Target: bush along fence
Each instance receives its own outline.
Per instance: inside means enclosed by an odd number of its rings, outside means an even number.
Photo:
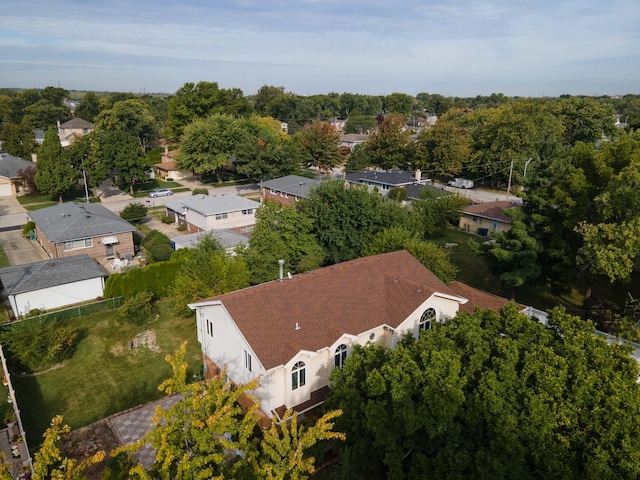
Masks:
[[[99,312],[113,310],[121,306],[124,300],[123,296],[118,296],[89,303],[82,304],[75,306],[48,312],[41,313],[37,310],[32,310],[31,314],[24,315],[14,321],[8,322],[4,325],[9,325],[24,320],[30,320],[34,319],[41,320],[44,324],[53,321],[61,321],[79,317],[87,316]]]

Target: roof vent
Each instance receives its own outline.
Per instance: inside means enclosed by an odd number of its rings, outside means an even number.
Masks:
[[[416,293],[422,293],[422,289],[416,289]]]
[[[299,331],[301,327],[300,327],[298,322],[296,322],[295,324],[295,328],[296,332],[298,329]]]
[[[392,282],[393,283],[398,283],[398,280],[397,279],[393,279]]]

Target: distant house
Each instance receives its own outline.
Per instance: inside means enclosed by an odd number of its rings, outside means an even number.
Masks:
[[[234,249],[240,245],[248,244],[249,238],[247,235],[237,232],[231,229],[222,229],[218,230],[204,231],[172,238],[171,240],[174,250],[178,250],[182,248],[195,248],[205,235],[210,235],[219,242],[221,246],[225,249],[226,253],[230,255],[234,255]]]
[[[175,158],[178,153],[178,150],[169,151],[167,146],[161,157],[161,162],[153,165],[155,175],[162,178],[170,178],[174,180],[180,180],[190,175],[180,171],[176,168]]]
[[[339,139],[341,148],[342,146],[351,150],[357,145],[365,143],[370,136],[367,134],[342,134]]]
[[[345,178],[348,183],[353,183],[367,185],[370,191],[372,191],[377,188],[379,192],[385,195],[391,188],[398,187],[406,187],[415,184],[427,184],[428,180],[423,180],[419,170],[415,173],[399,170],[391,170],[387,171],[377,170],[366,170],[348,173]]]
[[[37,240],[51,258],[60,258],[85,253],[104,266],[107,260],[124,259],[130,260],[135,254],[134,248],[133,233],[136,229],[126,221],[100,204],[69,202],[38,210],[29,211],[29,214],[34,223]]]
[[[511,217],[505,214],[505,210],[512,208],[517,208],[517,205],[507,201],[497,201],[493,202],[489,202],[466,206],[461,213],[459,226],[466,231],[479,234],[483,236],[491,235],[492,232],[503,232],[508,231],[511,227],[512,222]]]
[[[293,205],[302,198],[308,198],[310,190],[318,186],[320,181],[296,175],[287,176],[261,182],[260,199],[261,203],[267,200],[271,200],[286,206]]]
[[[96,299],[104,294],[104,280],[108,273],[91,258],[86,253],[67,257],[45,260],[33,263],[13,266],[0,269],[0,279],[5,290],[15,317],[26,314],[33,309],[48,310]]]
[[[34,129],[33,131],[36,144],[36,145],[40,145],[44,142],[45,132],[43,129]]]
[[[85,135],[94,129],[94,124],[80,118],[76,117],[62,124],[58,120],[57,124],[58,134],[62,147],[67,147],[71,145],[76,138]]]
[[[219,195],[208,195],[201,194],[165,202],[166,214],[180,225],[184,225],[189,232],[207,231],[221,229],[233,229],[244,233],[250,232],[255,224],[255,212],[261,203],[239,196],[223,194]]]
[[[29,167],[35,167],[35,163],[18,157],[13,156],[3,152],[0,152],[0,197],[16,196],[18,192],[23,191],[26,187],[23,185],[18,172]]]

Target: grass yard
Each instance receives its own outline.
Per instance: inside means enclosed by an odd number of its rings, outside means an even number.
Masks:
[[[73,430],[115,413],[161,397],[156,387],[172,373],[170,367],[165,360],[165,355],[173,353],[184,340],[188,341],[187,359],[189,363],[188,376],[200,375],[202,364],[195,324],[193,317],[178,319],[172,314],[167,299],[157,303],[159,314],[155,320],[143,326],[138,326],[117,320],[113,311],[73,320],[81,330],[81,340],[73,357],[56,368],[30,376],[12,374],[12,382],[16,390],[25,430],[31,445],[36,446],[53,416],[60,414]],[[131,349],[130,345],[137,337],[149,342]]]
[[[0,245],[0,268],[11,266],[11,265],[5,251],[1,244]]]

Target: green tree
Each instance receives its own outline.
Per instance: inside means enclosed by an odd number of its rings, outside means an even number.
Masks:
[[[436,176],[454,176],[460,173],[463,167],[468,161],[470,154],[470,147],[465,135],[456,126],[453,122],[445,121],[438,121],[432,128],[422,130],[416,137],[413,169],[420,169],[427,174],[427,177]]]
[[[71,163],[65,150],[61,147],[59,138],[57,133],[53,128],[49,128],[45,134],[44,140],[38,151],[38,157],[36,167],[37,172],[35,178],[37,188],[41,192],[58,196],[61,204],[63,195],[76,187],[78,182],[78,176]]]
[[[361,171],[366,169],[372,164],[371,159],[368,154],[366,150],[362,144],[358,144],[354,146],[351,152],[348,156],[345,166],[345,172],[349,173],[350,172]]]
[[[240,120],[240,127],[242,133],[235,149],[235,164],[237,172],[254,179],[270,179],[297,173],[300,165],[292,140],[282,129],[280,122],[269,117],[252,116],[245,120]]]
[[[334,126],[326,122],[317,122],[307,125],[299,132],[294,136],[300,155],[300,159],[305,166],[316,168],[321,172],[327,173],[342,163],[343,159],[340,150],[340,135],[337,131]]]
[[[113,168],[117,169],[119,184],[129,188],[129,193],[133,195],[133,186],[140,181],[148,176],[147,172],[150,166],[145,162],[146,158],[142,153],[139,143],[135,136],[121,130],[105,131],[101,129],[96,132],[92,153],[89,159],[89,168],[91,181],[96,182],[101,179],[100,173],[109,172]]]
[[[186,383],[185,343],[175,354],[166,358],[173,368],[173,376],[160,385],[158,389],[168,394],[181,393],[184,399],[165,410],[157,409],[154,419],[154,428],[133,447],[133,451],[150,442],[156,452],[155,463],[148,471],[140,464],[136,465],[130,473],[131,478],[184,480],[197,478],[208,479],[263,478],[270,480],[303,480],[313,473],[315,459],[307,453],[319,440],[344,439],[344,435],[333,431],[333,419],[340,415],[339,411],[329,412],[308,427],[298,423],[296,414],[289,411],[283,414],[287,421],[278,426],[274,423],[262,433],[262,439],[255,436],[258,419],[254,412],[259,406],[251,392],[258,387],[258,378],[245,385],[235,385],[224,380],[224,374],[206,381],[190,384]],[[250,408],[243,410],[239,403],[241,397],[255,401]],[[124,446],[120,451],[132,449]]]
[[[333,387],[325,407],[342,409],[345,413],[337,420],[336,427],[345,432],[357,466],[364,472],[385,472],[385,478],[479,478],[483,479],[584,478],[634,478],[639,474],[640,426],[636,420],[640,405],[640,388],[636,382],[639,371],[637,362],[630,356],[628,347],[612,344],[595,335],[593,325],[557,309],[551,312],[546,326],[519,313],[517,305],[511,304],[499,312],[478,310],[474,314],[460,313],[454,318],[434,324],[417,339],[405,338],[393,351],[377,345],[355,348],[342,369],[332,371]]]
[[[144,102],[138,99],[130,99],[115,103],[111,108],[103,110],[96,116],[95,121],[97,131],[106,133],[119,132],[125,133],[135,138],[142,153],[146,153],[149,144],[158,137],[158,127],[155,119]]]
[[[28,160],[31,159],[31,154],[35,151],[36,145],[34,133],[32,129],[29,125],[23,123],[19,124],[15,124],[5,121],[2,125],[0,132],[0,140],[2,143],[2,149],[11,155]]]
[[[135,202],[127,205],[120,213],[120,217],[132,223],[139,223],[146,217],[147,213],[147,207],[140,202]]]
[[[253,97],[254,107],[257,113],[263,116],[271,116],[271,103],[277,98],[285,94],[284,92],[285,88],[281,86],[280,87],[263,85]]]
[[[488,264],[491,271],[499,277],[500,281],[505,287],[510,288],[513,297],[517,288],[535,282],[540,277],[541,271],[539,260],[541,249],[535,239],[528,234],[525,224],[519,220],[514,220],[510,229],[506,232],[493,232],[493,241],[481,246],[471,240],[474,250],[482,253]]]
[[[419,192],[418,197],[412,203],[412,211],[410,217],[410,224],[414,232],[421,238],[426,238],[436,236],[439,230],[449,224],[458,225],[462,209],[467,205],[468,199],[458,194],[454,194],[433,188],[424,188]]]
[[[324,253],[312,232],[313,226],[311,219],[293,207],[284,207],[274,202],[267,201],[261,208],[256,211],[256,224],[253,230],[249,247],[245,248],[241,253],[251,273],[250,282],[256,284],[277,279],[279,275],[279,267],[278,260],[284,260],[284,272],[299,273],[316,269],[322,265],[324,258]]]
[[[603,135],[608,136],[613,135],[616,129],[615,124],[614,110],[612,106],[587,97],[573,97],[561,99],[557,107],[558,114],[564,125],[564,139],[567,144],[572,145],[578,142],[583,142],[592,143],[598,140],[601,140]]]
[[[323,249],[329,263],[338,263],[360,257],[365,247],[372,239],[375,234],[390,227],[404,224],[407,219],[407,212],[396,203],[390,202],[377,193],[370,193],[366,188],[353,185],[346,189],[342,181],[328,181],[321,184],[310,192],[309,198],[300,202],[303,213],[312,219],[314,226],[313,232]]]
[[[399,115],[388,116],[379,126],[378,130],[370,135],[364,146],[365,150],[370,158],[373,165],[386,170],[398,168],[403,169],[408,166],[410,158],[409,159],[408,149],[410,145],[410,131],[402,131],[405,124],[404,118]]]
[[[204,120],[197,120],[187,126],[184,130],[184,134],[181,141],[181,149],[176,158],[176,167],[181,170],[192,171],[197,175],[216,174],[220,184],[223,180],[223,171],[231,166],[231,159],[240,143],[245,132],[240,123],[235,117],[223,114],[215,114]]]
[[[111,146],[107,143],[117,136],[109,135],[105,132],[95,131],[75,139],[71,145],[69,151],[69,155],[73,168],[78,172],[82,172],[83,181],[87,181],[87,186],[93,190],[94,197],[98,195],[98,187],[108,178],[110,173],[115,167],[114,159],[111,156]]]
[[[252,106],[244,96],[241,90],[236,88],[230,89],[220,89],[216,82],[201,81],[196,84],[187,82],[175,92],[169,101],[167,119],[164,126],[164,135],[170,138],[179,139],[185,132],[185,127],[196,120],[203,120],[212,114],[226,114],[236,116],[245,116],[252,113]]]
[[[403,115],[408,117],[412,113],[413,106],[416,102],[412,96],[402,93],[396,93],[398,92],[387,95],[384,99],[383,108],[386,113]]]
[[[363,134],[373,132],[377,126],[377,121],[373,116],[367,115],[350,115],[347,119],[344,126],[344,134],[354,133],[357,134]]]
[[[94,92],[87,92],[82,98],[79,104],[73,113],[78,117],[92,123],[94,122],[98,115],[104,108],[105,104],[104,100],[100,99]]]
[[[180,249],[172,256],[179,257],[175,261],[181,262],[182,268],[175,278],[172,298],[175,311],[181,313],[188,313],[187,304],[205,298],[237,290],[249,286],[250,274],[246,264],[242,258],[227,256],[222,248],[215,242],[201,242],[194,248]]]
[[[71,113],[68,107],[60,105],[56,105],[45,99],[41,99],[34,103],[23,108],[23,117],[22,122],[27,124],[33,128],[40,128],[45,129],[56,126],[58,121],[65,122],[72,117]]]

